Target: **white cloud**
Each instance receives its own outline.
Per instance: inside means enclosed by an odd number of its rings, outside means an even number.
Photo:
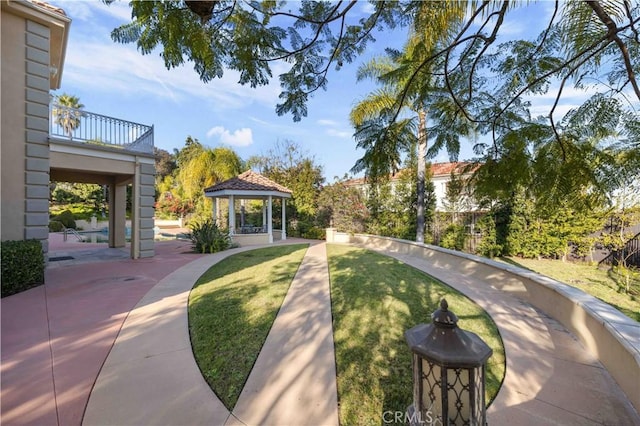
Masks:
[[[338,124],[336,121],[327,119],[320,119],[316,121],[319,125],[326,126],[337,126]]]
[[[215,126],[208,131],[206,135],[210,138],[215,136],[219,136],[219,139],[222,144],[240,147],[245,147],[253,144],[253,139],[252,130],[249,128],[244,128],[236,130],[232,133],[228,130],[221,126]]]
[[[137,95],[144,94],[177,102],[204,102],[208,108],[219,109],[237,109],[256,103],[271,107],[277,103],[279,91],[277,85],[266,86],[253,89],[247,86],[242,86],[237,83],[239,76],[238,72],[226,70],[222,78],[214,80],[206,84],[201,81],[189,62],[184,66],[167,70],[162,59],[155,53],[143,56],[131,45],[126,45],[82,39],[71,43],[67,56],[64,72],[64,80],[98,91],[122,91]]]
[[[353,134],[353,129],[347,125],[343,125],[343,124],[335,120],[327,119],[319,119],[315,121],[318,125],[325,128],[325,133],[330,136],[339,138],[344,139],[348,139],[352,138]]]
[[[339,138],[348,139],[352,137],[353,135],[353,131],[343,131],[335,129],[328,129],[326,133],[331,136],[334,136]]]
[[[81,21],[85,21],[95,25],[98,20],[98,15],[106,15],[123,23],[131,21],[131,7],[126,2],[117,2],[107,5],[100,1],[79,1],[49,0],[49,3],[64,10],[67,16],[72,19],[72,30],[76,22]]]

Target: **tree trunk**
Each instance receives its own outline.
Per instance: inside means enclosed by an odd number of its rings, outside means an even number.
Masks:
[[[424,108],[418,112],[419,123],[418,134],[417,178],[417,222],[416,241],[420,243],[424,243],[425,213],[425,192],[426,164],[425,160],[427,147],[426,118],[427,112]]]

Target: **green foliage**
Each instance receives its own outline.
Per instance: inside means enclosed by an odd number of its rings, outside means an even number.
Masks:
[[[141,54],[149,54],[158,48],[168,70],[180,66],[186,61],[193,61],[194,69],[205,83],[223,76],[224,70],[237,70],[240,74],[239,82],[254,87],[268,84],[272,76],[270,62],[283,60],[292,65],[279,76],[283,91],[280,97],[284,100],[276,109],[279,115],[290,111],[297,122],[307,114],[306,103],[309,94],[327,85],[326,74],[332,66],[339,68],[343,62],[352,62],[374,38],[370,32],[379,24],[395,25],[394,11],[400,10],[400,4],[375,4],[376,13],[361,19],[356,23],[348,23],[342,18],[353,6],[330,6],[324,2],[302,2],[297,13],[292,13],[291,6],[275,2],[262,2],[248,7],[242,3],[229,8],[227,2],[210,2],[211,10],[199,11],[204,2],[185,3],[157,1],[136,1],[131,3],[132,21],[113,30],[111,34],[113,40],[122,43],[136,43]],[[280,23],[290,24],[281,28]],[[324,52],[328,46],[331,52]],[[271,19],[278,14],[278,19]]]
[[[102,185],[94,184],[55,182],[51,193],[51,199],[55,204],[62,205],[76,204],[84,206],[93,213],[96,213],[105,207],[106,200],[105,195],[105,190]]]
[[[415,155],[411,155],[407,160],[405,168],[397,174],[393,182],[387,177],[369,181],[367,197],[367,207],[369,211],[366,232],[379,235],[411,240],[416,240],[417,231],[418,194],[417,187],[417,163]],[[430,169],[427,167],[424,189],[424,216],[426,228],[430,227],[434,220],[435,210],[435,192],[433,184],[430,179]]]
[[[451,224],[445,228],[440,240],[440,246],[450,249],[454,250],[463,251],[467,237],[467,233],[464,225]]]
[[[315,163],[314,159],[304,152],[299,144],[289,140],[276,142],[273,148],[264,155],[252,157],[248,162],[251,167],[258,169],[259,173],[279,184],[285,186],[293,192],[291,201],[287,203],[287,218],[291,218],[293,221],[300,220],[310,221],[316,214],[318,206],[318,196],[324,180],[321,166]]]
[[[0,249],[1,259],[1,296],[4,297],[21,292],[44,283],[44,267],[45,269],[44,255],[40,241],[36,240],[25,240],[23,241],[2,241]]]
[[[465,204],[465,183],[462,178],[455,170],[452,170],[446,186],[445,197],[443,200],[443,204],[446,212],[450,213],[452,220],[454,224],[458,222],[458,214],[465,209],[464,202]]]
[[[74,215],[70,210],[65,210],[60,213],[56,215],[52,216],[51,221],[60,223],[62,225],[67,228],[76,229],[76,225]],[[55,227],[58,225],[52,225]]]
[[[156,182],[159,182],[165,179],[166,177],[171,176],[177,167],[175,155],[170,154],[168,151],[155,147],[154,148],[155,165],[156,177]]]
[[[60,222],[56,220],[52,220],[49,222],[48,229],[49,227],[49,232],[60,232],[64,230],[64,225]]]
[[[211,218],[201,221],[195,221],[189,224],[191,232],[190,238],[192,243],[193,250],[199,253],[214,253],[228,249],[231,245],[231,239],[227,231],[221,230]]]
[[[62,128],[67,135],[71,138],[75,129],[76,129],[80,126],[81,118],[86,114],[81,111],[84,107],[77,96],[69,95],[65,93],[54,97],[54,105],[52,113],[56,124]]]
[[[244,164],[236,152],[229,148],[220,147],[212,149],[204,147],[198,140],[189,136],[185,142],[185,146],[175,154],[177,168],[174,172],[175,177],[172,181],[168,176],[162,186],[164,190],[161,194],[170,193],[169,199],[173,204],[177,199],[184,208],[184,213],[193,213],[198,217],[209,217],[212,209],[211,200],[204,196],[204,190],[208,187],[238,175],[244,170]],[[160,206],[164,209],[163,199],[159,198]],[[169,209],[177,209],[170,206]]]
[[[318,206],[317,221],[322,228],[333,227],[342,232],[356,233],[360,233],[364,232],[368,214],[364,198],[361,192],[355,188],[346,186],[343,181],[337,180],[332,184],[324,186],[321,191],[318,198]]]
[[[478,221],[477,228],[482,234],[482,238],[476,249],[477,253],[483,256],[491,258],[502,256],[503,249],[501,244],[498,243],[497,233],[495,220],[493,214],[486,214]]]
[[[586,208],[583,203],[567,202],[550,207],[545,202],[537,203],[523,188],[519,188],[508,200],[504,200],[494,206],[488,214],[492,218],[485,218],[479,225],[483,233],[483,240],[478,249],[484,256],[489,256],[493,253],[510,256],[518,256],[526,258],[559,258],[566,259],[570,254],[581,257],[590,256],[596,240],[592,235],[603,227],[604,209]]]
[[[90,205],[80,202],[76,203],[66,204],[59,205],[55,204],[50,205],[49,211],[52,218],[64,211],[67,210],[71,211],[75,220],[90,220],[93,215],[98,217],[102,216],[102,211],[97,211]],[[108,217],[108,211],[105,210],[105,212]]]

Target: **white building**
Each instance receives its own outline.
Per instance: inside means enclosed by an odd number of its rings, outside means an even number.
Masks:
[[[434,190],[436,198],[436,211],[441,212],[445,212],[449,210],[446,206],[446,198],[447,188],[450,181],[452,172],[466,182],[477,168],[473,163],[465,162],[448,162],[446,163],[435,163],[431,164],[431,181],[434,186]],[[469,194],[468,187],[465,193],[468,194],[462,196],[459,203],[459,213],[470,212],[474,212],[478,210],[478,206]],[[354,187],[362,191],[365,196],[367,195],[367,183],[366,178],[355,178],[345,182],[345,186]],[[399,184],[403,172],[402,170],[389,178],[392,193],[394,193],[395,186]]]

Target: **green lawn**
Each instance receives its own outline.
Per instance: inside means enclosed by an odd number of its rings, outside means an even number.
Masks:
[[[205,379],[227,408],[232,410],[254,364],[307,249],[307,243],[258,249],[233,255],[213,266],[199,278],[189,296],[189,327],[194,355]]]
[[[640,322],[640,281],[636,279],[629,294],[621,290],[620,278],[614,271],[601,269],[596,266],[581,263],[563,262],[559,260],[508,258],[502,260],[547,276],[582,290],[611,305],[634,320]]]
[[[495,352],[487,364],[487,402],[496,395],[504,376],[505,366],[504,348],[495,324],[488,315],[475,303],[448,286],[421,272],[394,259],[370,251],[342,245],[328,245],[334,336],[336,353],[340,424],[346,425],[380,425],[384,411],[404,411],[412,402],[412,387],[411,354],[403,335],[404,331],[420,323],[429,322],[431,313],[437,309],[441,298],[445,296],[451,309],[459,318],[458,326],[479,334]]]

